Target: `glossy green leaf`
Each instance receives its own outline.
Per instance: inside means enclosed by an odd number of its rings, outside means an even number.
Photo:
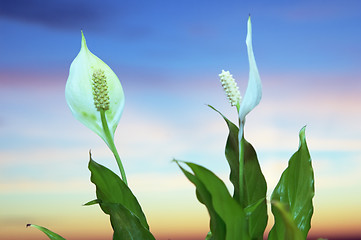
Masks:
[[[233,198],[237,200],[240,204],[241,202],[239,198],[240,194],[239,179],[239,157],[238,136],[238,127],[229,120],[219,111],[212,106],[208,105],[211,108],[222,116],[226,123],[229,129],[229,132],[226,144],[225,151],[225,155],[227,160],[230,167],[230,174],[229,178],[232,184],[233,184],[234,190]]]
[[[252,209],[247,216],[247,218],[250,236],[254,239],[258,239],[262,240],[263,236],[267,223],[268,217],[267,210],[266,195],[267,187],[265,179],[260,167],[255,150],[254,149],[251,144],[247,142],[243,137],[242,139],[242,143],[244,147],[244,179],[243,183],[244,185],[243,192],[245,209],[246,208]],[[258,206],[253,209],[251,207],[255,205]]]
[[[281,235],[274,235],[273,237],[269,237],[269,239],[286,240],[301,240],[305,239],[302,234],[302,233],[297,227],[289,211],[286,206],[282,203],[277,201],[272,201],[272,207],[275,211],[278,217],[278,221],[282,221],[283,227],[284,225],[284,230]]]
[[[114,231],[113,240],[155,240],[154,236],[150,232],[147,228],[145,228],[136,216],[130,211],[121,204],[113,203],[101,203],[102,208],[106,208],[109,212],[111,224]]]
[[[199,201],[206,206],[210,216],[210,227],[211,231],[207,235],[206,239],[225,239],[226,233],[226,226],[223,220],[222,219],[215,210],[213,206],[212,199],[212,197],[210,193],[205,186],[203,182],[198,179],[199,178],[195,176],[180,166],[180,165],[176,160],[176,162],[185,175],[196,187],[196,195]]]
[[[267,187],[265,179],[260,167],[256,153],[252,145],[243,138],[242,139],[242,143],[244,147],[244,163],[243,184],[243,188],[240,188],[239,183],[239,158],[238,127],[229,120],[221,113],[213,107],[208,105],[214,110],[220,114],[226,122],[229,129],[229,133],[226,144],[225,151],[225,155],[230,167],[230,180],[234,187],[234,192],[233,197],[241,204],[244,209],[248,208],[247,220],[248,224],[249,233],[252,239],[263,239],[263,234],[266,227],[268,218],[267,211],[266,197]],[[244,199],[240,199],[239,195],[242,195]],[[256,206],[255,208],[251,208],[251,206]],[[243,194],[239,194],[241,190]]]
[[[103,203],[119,203],[129,210],[138,217],[143,226],[149,229],[145,216],[138,201],[129,188],[120,178],[120,177],[113,172],[107,168],[95,162],[90,156],[89,166],[88,166],[91,173],[91,180],[96,186],[96,194],[98,199]],[[106,208],[102,207],[103,211],[108,214]]]
[[[49,238],[49,239],[54,240],[64,240],[66,239],[44,227],[33,224],[27,224],[26,228],[27,227],[32,227],[36,228],[46,234]]]
[[[312,199],[314,195],[314,177],[311,159],[307,146],[305,136],[305,128],[302,128],[299,134],[300,144],[298,151],[291,157],[287,168],[283,173],[278,183],[271,196],[271,201],[279,202],[288,207],[291,216],[297,227],[302,233],[303,239],[306,239],[310,226],[311,219],[313,212],[313,208]],[[275,239],[282,240],[286,230],[284,221],[283,221],[278,209],[272,206],[272,210],[275,219],[275,223],[269,234],[269,239]]]
[[[129,221],[126,219],[119,220],[119,217],[125,217],[129,216],[129,212],[135,219],[130,219],[133,221],[129,224],[133,227],[125,230],[122,228],[127,228],[129,226],[116,226],[119,228],[114,228],[114,233],[127,231],[137,236],[146,230],[150,229],[145,216],[138,201],[129,188],[120,178],[120,177],[107,168],[95,162],[90,155],[89,168],[91,172],[91,180],[96,186],[96,190],[97,200],[90,201],[87,205],[96,203],[100,203],[100,206],[103,211],[110,216],[112,224],[115,222]],[[131,232],[137,229],[133,226],[143,226],[137,230],[139,231]],[[124,238],[124,240],[129,239],[134,239],[132,238]],[[119,213],[115,210],[121,211]],[[136,222],[139,221],[140,225]],[[153,240],[154,238],[148,238]]]
[[[186,177],[196,186],[197,192],[197,196],[201,203],[205,204],[211,217],[211,230],[214,239],[221,240],[231,240],[240,239],[245,240],[249,239],[246,223],[246,218],[245,213],[237,201],[232,198],[222,180],[217,177],[214,173],[203,167],[189,162],[184,162],[193,172],[193,174],[187,171],[180,166],[181,170],[185,173]],[[224,224],[224,228],[219,229],[218,226]],[[220,218],[223,221],[219,221]]]

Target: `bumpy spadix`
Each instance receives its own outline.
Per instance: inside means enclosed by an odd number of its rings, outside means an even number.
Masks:
[[[75,118],[96,133],[109,145],[109,138],[107,138],[103,128],[100,111],[104,111],[112,139],[114,137],[114,133],[120,119],[124,106],[124,93],[120,81],[111,68],[100,59],[89,51],[87,47],[85,38],[82,32],[81,50],[73,61],[71,65],[68,79],[66,85],[65,94],[66,100]]]
[[[231,72],[227,71],[222,70],[222,72],[219,76],[223,87],[230,102],[232,106],[236,106],[240,103],[241,99],[241,97],[238,86],[233,77],[230,73]]]

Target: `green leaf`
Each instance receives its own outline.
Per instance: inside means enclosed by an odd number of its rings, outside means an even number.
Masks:
[[[272,208],[278,213],[276,213],[278,217],[279,221],[282,221],[284,228],[283,235],[275,235],[273,236],[276,237],[271,239],[283,240],[281,239],[287,240],[291,240],[289,239],[296,240],[300,240],[305,239],[302,234],[302,233],[297,227],[289,211],[286,206],[282,203],[277,201],[272,201]]]
[[[194,174],[187,171],[179,165],[179,161],[176,161],[179,166],[189,180],[196,186],[197,192],[197,196],[201,203],[205,204],[211,217],[211,231],[214,239],[221,240],[230,240],[241,239],[243,240],[250,239],[246,226],[246,218],[245,213],[237,201],[232,198],[222,180],[217,177],[214,173],[203,167],[193,163],[183,162],[190,167]],[[215,216],[219,218],[212,219]],[[222,227],[222,221],[225,224]],[[218,225],[221,225],[220,229]],[[219,219],[223,220],[219,221]]]
[[[229,120],[220,112],[213,107],[208,105],[210,107],[221,115],[227,124],[229,131],[225,149],[225,155],[230,167],[230,180],[234,187],[234,192],[233,196],[241,205],[244,209],[248,208],[247,220],[248,222],[249,233],[252,239],[263,239],[263,234],[266,227],[268,218],[267,211],[266,196],[267,188],[266,181],[260,167],[256,153],[252,145],[243,138],[242,141],[244,151],[243,182],[243,188],[241,189],[239,185],[239,150],[238,135],[239,131],[238,127]],[[243,199],[239,199],[241,195],[243,196]],[[254,208],[250,208],[250,206],[257,206]],[[243,194],[240,194],[241,190]]]
[[[109,212],[111,224],[114,231],[113,240],[155,240],[154,236],[150,232],[149,230],[144,227],[136,216],[121,204],[113,203],[101,203],[100,205],[108,210]]]
[[[311,219],[313,211],[312,199],[314,195],[314,177],[311,159],[307,146],[305,136],[305,127],[301,129],[299,134],[300,144],[298,151],[291,157],[287,168],[283,173],[278,183],[271,196],[271,201],[279,202],[288,207],[291,216],[297,227],[302,233],[303,239],[306,239],[310,226]],[[286,228],[285,224],[279,212],[279,209],[272,207],[272,211],[275,219],[275,223],[269,234],[269,239],[284,239]]]
[[[257,239],[262,240],[263,236],[267,223],[268,218],[267,211],[266,193],[267,189],[266,181],[260,167],[255,150],[254,149],[251,144],[247,142],[244,138],[241,139],[242,143],[244,147],[244,178],[243,185],[244,183],[243,192],[245,209],[246,208],[252,209],[247,217],[248,223],[249,232],[252,239]],[[255,205],[258,207],[252,208],[250,207]]]
[[[120,177],[107,168],[95,162],[90,155],[89,168],[91,172],[91,180],[96,186],[96,190],[97,200],[89,201],[88,205],[98,202],[103,212],[109,215],[111,220],[114,231],[114,236],[118,236],[118,232],[122,233],[127,232],[136,236],[140,234],[144,234],[144,231],[149,232],[149,238],[144,238],[144,240],[155,238],[150,234],[148,225],[144,214],[139,203],[129,188],[120,178]],[[122,223],[127,221],[130,221],[129,225],[117,226],[112,222],[118,223]],[[127,234],[123,236],[122,240],[133,239],[135,238],[126,238]],[[128,219],[129,215],[134,217]],[[124,219],[118,219],[122,217],[127,217]],[[136,222],[139,221],[140,225]],[[139,227],[138,230],[135,226]],[[131,226],[131,228],[126,228]]]
[[[33,227],[38,229],[44,233],[50,238],[48,239],[55,240],[65,240],[64,238],[57,234],[44,227],[33,224],[27,224],[26,227]]]
[[[213,206],[212,199],[212,197],[210,193],[205,186],[203,182],[198,179],[199,178],[195,176],[186,170],[182,167],[180,165],[178,161],[175,161],[188,179],[196,186],[196,195],[199,201],[206,206],[210,216],[210,230],[211,230],[208,234],[206,238],[207,240],[216,239],[224,240],[226,235],[226,227],[225,223],[216,211]]]
[[[97,199],[90,201],[82,205],[84,206],[88,206],[98,204],[102,202],[101,200]]]
[[[234,190],[233,198],[239,202],[240,204],[241,202],[239,198],[240,194],[239,179],[239,157],[238,130],[239,132],[238,127],[229,120],[219,111],[212,106],[208,105],[211,108],[222,116],[226,123],[229,129],[229,133],[226,144],[225,151],[225,155],[227,160],[230,167],[230,174],[229,178],[232,184],[233,184]]]

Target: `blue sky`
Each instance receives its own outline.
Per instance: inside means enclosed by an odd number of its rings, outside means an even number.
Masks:
[[[356,1],[347,1],[342,4],[338,1],[329,1],[326,7],[322,1],[284,3],[280,1],[269,3],[245,3],[230,1],[221,3],[216,1],[184,1],[180,2],[174,1],[119,1],[115,3],[111,1],[55,1],[51,2],[39,1],[2,1],[1,20],[1,28],[3,32],[1,39],[2,50],[1,66],[9,68],[28,67],[43,70],[43,66],[54,67],[69,64],[80,46],[73,40],[80,35],[80,28],[84,31],[90,45],[97,49],[98,55],[109,58],[109,64],[116,65],[116,69],[133,67],[140,68],[149,68],[153,71],[189,70],[196,71],[205,71],[212,67],[235,67],[247,60],[241,57],[245,31],[244,23],[249,13],[253,16],[253,24],[259,28],[254,32],[259,62],[263,63],[265,72],[280,69],[284,71],[299,70],[317,71],[334,69],[347,71],[356,69],[357,51],[361,51],[358,44],[361,39],[358,22],[361,5]],[[9,45],[16,46],[16,48],[4,47]]]
[[[228,168],[224,156],[224,146],[227,135],[227,129],[222,119],[204,104],[211,104],[236,121],[236,110],[230,107],[221,87],[218,76],[222,69],[231,71],[243,92],[247,84],[248,68],[245,40],[248,14],[252,17],[254,50],[263,85],[263,98],[259,106],[247,117],[246,136],[256,149],[271,192],[292,153],[298,148],[297,133],[304,125],[315,169],[316,183],[315,212],[313,226],[315,233],[324,232],[336,234],[342,230],[352,232],[360,222],[361,179],[359,174],[361,153],[360,105],[361,101],[361,45],[361,3],[357,1],[286,1],[149,1],[17,1],[3,0],[0,4],[0,132],[0,220],[0,233],[10,239],[36,239],[38,233],[23,229],[23,225],[30,221],[56,229],[73,239],[90,224],[93,232],[108,232],[108,219],[100,217],[99,209],[79,207],[94,197],[94,187],[90,184],[87,166],[87,153],[90,148],[96,160],[116,171],[115,161],[100,139],[73,118],[65,102],[64,91],[70,65],[80,49],[80,29],[84,32],[89,49],[109,65],[119,77],[125,91],[126,105],[116,133],[115,140],[124,163],[130,184],[144,208],[154,232],[166,239],[179,232],[179,225],[195,234],[208,231],[207,213],[196,201],[193,187],[170,161],[174,158],[196,162],[208,167],[227,181]],[[66,217],[74,214],[74,221],[81,221],[85,224],[76,231]],[[164,226],[164,222],[170,215],[175,218]],[[339,222],[351,222],[347,227]],[[186,218],[195,215],[193,222]],[[328,228],[323,224],[327,218]]]

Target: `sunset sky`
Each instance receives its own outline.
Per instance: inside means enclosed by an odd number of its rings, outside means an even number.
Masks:
[[[73,117],[65,101],[64,91],[70,65],[80,50],[81,29],[87,40],[88,48],[112,68],[119,78],[124,89],[126,100],[124,111],[115,135],[115,142],[124,164],[130,186],[141,204],[153,233],[158,240],[204,239],[209,227],[209,220],[206,208],[197,201],[194,187],[182,174],[176,164],[170,161],[174,158],[198,163],[212,170],[230,186],[228,179],[229,169],[223,152],[228,132],[223,119],[205,104],[211,104],[236,123],[236,109],[229,105],[217,75],[224,69],[233,73],[243,95],[248,79],[248,61],[245,42],[248,14],[252,19],[254,53],[263,83],[263,97],[260,104],[246,117],[245,136],[257,151],[260,163],[268,184],[268,199],[292,153],[298,149],[298,131],[307,124],[306,136],[315,172],[315,208],[310,235],[321,237],[350,236],[361,237],[361,4],[359,0],[300,1],[189,1],[122,1],[90,1],[0,0],[0,240],[34,240],[47,239],[45,235],[35,229],[25,229],[27,223],[39,224],[53,230],[69,240],[94,240],[111,239],[112,232],[108,217],[102,213],[98,206],[81,206],[95,197],[95,186],[89,181],[88,152],[90,148],[96,161],[118,173],[115,161],[103,141]],[[272,225],[273,218],[270,214],[268,230]]]

